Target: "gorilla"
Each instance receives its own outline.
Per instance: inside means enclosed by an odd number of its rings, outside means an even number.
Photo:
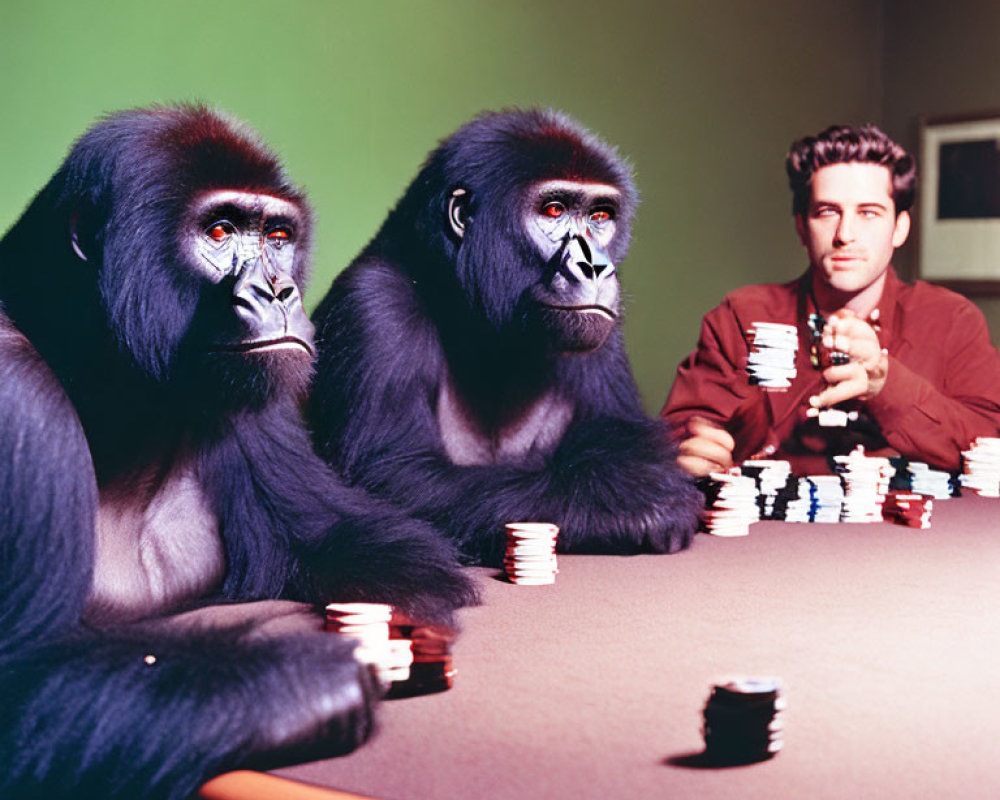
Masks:
[[[5,722],[0,728],[0,797],[184,798],[213,775],[239,766],[275,766],[300,758],[345,753],[367,738],[379,691],[342,638],[325,633],[310,606],[336,600],[389,601],[419,619],[449,621],[455,608],[475,599],[450,544],[431,528],[345,485],[313,451],[301,414],[314,356],[313,330],[301,303],[312,223],[307,201],[253,132],[199,105],[134,110],[111,115],[85,134],[0,244],[0,686]]]
[[[644,414],[623,343],[618,266],[626,254],[637,196],[628,166],[614,150],[563,114],[550,110],[513,110],[485,114],[464,125],[434,151],[371,243],[337,279],[314,313],[319,357],[307,413],[319,453],[353,483],[394,502],[411,515],[433,522],[458,544],[466,562],[497,565],[502,558],[505,522],[528,519],[559,524],[559,551],[595,553],[673,552],[690,544],[701,503],[698,493],[677,467],[668,431]]]

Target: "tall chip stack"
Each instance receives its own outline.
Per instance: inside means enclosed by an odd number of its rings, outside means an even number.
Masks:
[[[986,437],[977,437],[968,450],[962,451],[963,461],[963,473],[959,478],[962,486],[971,490],[982,496],[993,498],[1000,497],[1000,438]]]
[[[793,325],[765,322],[754,322],[747,332],[750,337],[748,359],[746,367],[750,382],[767,390],[786,390],[796,376],[795,356],[798,344],[797,326]]]
[[[866,456],[863,447],[859,446],[847,456],[834,456],[835,469],[844,482],[844,498],[840,521],[855,523],[879,522],[883,520],[883,504],[888,493],[890,482],[895,470],[888,458]]]
[[[706,510],[704,514],[703,525],[706,532],[713,535],[727,537],[745,536],[749,534],[749,526],[760,519],[756,484],[753,477],[740,474],[739,469],[733,469],[725,473],[712,473],[705,489],[706,497]]]
[[[788,502],[797,495],[797,487],[793,481],[789,462],[782,460],[749,460],[742,463],[740,469],[742,474],[755,478],[759,504],[761,520],[784,520]]]

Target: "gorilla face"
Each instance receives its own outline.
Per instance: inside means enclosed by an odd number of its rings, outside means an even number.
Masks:
[[[528,190],[523,223],[528,239],[545,265],[542,280],[529,288],[529,321],[543,331],[549,347],[558,353],[587,352],[600,348],[614,328],[619,312],[619,288],[615,267],[608,254],[614,236],[621,196],[617,188],[607,184],[557,180],[534,183]]]
[[[592,352],[602,346],[616,326],[620,305],[619,286],[614,265],[608,253],[615,239],[622,196],[620,190],[610,184],[559,179],[530,183],[517,207],[512,246],[493,246],[498,237],[511,235],[502,224],[487,224],[483,234],[484,220],[488,220],[490,212],[475,214],[473,195],[463,188],[453,190],[447,214],[453,233],[468,246],[467,232],[472,234],[471,252],[459,258],[459,273],[475,276],[470,282],[478,292],[486,317],[507,321],[514,312],[533,340],[540,340],[548,354]],[[499,267],[504,274],[498,276],[495,253],[512,253],[515,261]],[[489,298],[485,290],[495,291]]]
[[[296,272],[295,252],[305,219],[293,202],[273,196],[240,191],[211,191],[196,198],[183,226],[181,249],[184,262],[199,277],[214,285],[204,294],[189,350],[200,349],[215,373],[222,376],[229,390],[241,389],[240,394],[270,396],[277,385],[298,394],[305,389],[310,378],[314,352],[313,327],[304,310]]]

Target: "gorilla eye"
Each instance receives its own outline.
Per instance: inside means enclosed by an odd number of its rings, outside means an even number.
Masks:
[[[547,216],[553,218],[559,218],[566,212],[566,208],[562,203],[555,201],[543,205],[542,213]]]
[[[215,223],[206,230],[206,235],[216,242],[224,242],[235,230],[234,226],[230,223],[225,221]]]
[[[613,216],[612,210],[607,209],[596,209],[591,212],[589,219],[592,223],[603,223],[609,221]]]
[[[267,233],[267,242],[280,246],[286,244],[291,238],[288,230],[281,228],[277,228]]]

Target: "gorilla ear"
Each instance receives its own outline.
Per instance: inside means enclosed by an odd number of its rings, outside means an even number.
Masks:
[[[93,223],[93,214],[78,206],[73,211],[70,217],[69,229],[70,243],[73,251],[79,259],[85,262],[89,261],[88,253],[92,254],[96,248],[96,235]]]
[[[459,239],[463,238],[469,218],[468,212],[471,201],[471,195],[464,187],[458,187],[452,191],[448,206],[448,217],[451,228],[455,234]]]

